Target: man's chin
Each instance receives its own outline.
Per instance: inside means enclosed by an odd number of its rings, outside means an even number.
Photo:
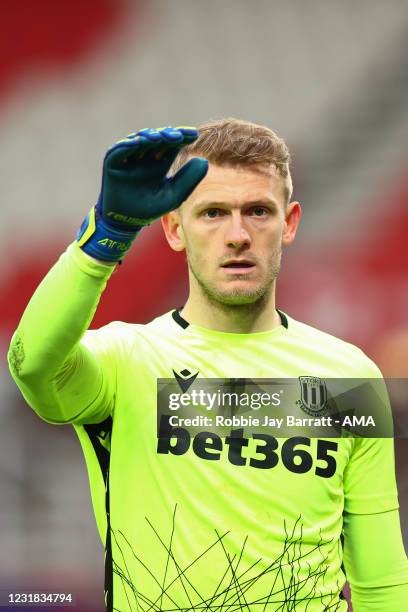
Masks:
[[[257,302],[265,296],[265,290],[251,291],[236,291],[220,292],[213,292],[210,297],[221,304],[226,305],[236,306],[252,304]]]
[[[248,279],[217,283],[206,283],[197,275],[193,273],[195,278],[198,282],[204,295],[212,302],[221,306],[229,306],[236,307],[254,304],[263,300],[268,295],[273,287],[273,283],[274,279],[268,279],[269,282],[260,282],[256,280],[249,281]]]

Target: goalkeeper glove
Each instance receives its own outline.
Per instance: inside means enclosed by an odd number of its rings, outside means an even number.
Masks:
[[[120,261],[130,248],[139,231],[156,219],[180,206],[188,197],[206,174],[208,169],[208,161],[202,158],[192,158],[171,178],[165,177],[181,148],[195,141],[198,136],[198,131],[191,127],[166,128],[144,129],[119,141],[109,149],[105,156],[103,164],[102,189],[97,202],[85,219],[77,235],[78,244],[84,252],[97,259],[112,262]]]

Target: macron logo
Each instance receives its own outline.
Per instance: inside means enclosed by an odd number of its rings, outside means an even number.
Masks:
[[[180,388],[183,393],[187,392],[190,387],[193,383],[197,376],[199,372],[192,374],[188,369],[184,369],[178,374],[173,368],[173,373]]]

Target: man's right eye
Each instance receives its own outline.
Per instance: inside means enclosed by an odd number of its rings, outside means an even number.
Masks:
[[[211,208],[213,209],[207,209],[204,213],[205,216],[212,219],[217,217],[220,216],[221,212],[220,210],[216,208]]]

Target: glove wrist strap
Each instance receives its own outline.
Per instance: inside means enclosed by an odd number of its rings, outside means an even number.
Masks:
[[[142,227],[134,228],[130,231],[123,230],[113,226],[106,222],[103,218],[96,215],[95,207],[93,207],[84,220],[78,232],[76,237],[78,244],[83,251],[94,258],[104,261],[115,262],[121,261],[131,247],[138,233]]]

